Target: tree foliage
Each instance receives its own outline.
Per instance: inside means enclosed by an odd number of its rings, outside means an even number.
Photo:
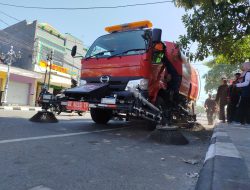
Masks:
[[[235,50],[228,53],[227,52],[222,55],[220,55],[216,56],[215,61],[217,63],[241,63],[245,61],[250,58],[250,35],[237,41],[236,43],[232,44],[232,49],[234,49]]]
[[[232,79],[234,78],[234,74],[240,69],[238,65],[234,64],[229,65],[227,64],[217,64],[213,62],[215,61],[211,61],[205,64],[209,67],[210,67],[210,70],[206,73],[208,74],[203,75],[203,77],[205,80],[205,89],[206,93],[212,93],[215,89],[216,91],[218,87],[221,83],[221,78],[224,77],[228,79]]]
[[[249,0],[185,0],[175,0],[176,6],[185,8],[187,12],[182,18],[184,24],[188,34],[180,36],[179,44],[187,53],[192,43],[197,43],[197,47],[196,52],[188,55],[191,60],[202,60],[210,55],[218,57],[217,62],[222,62],[221,58],[228,63],[237,63],[244,62],[245,60],[250,58],[249,52],[250,46],[250,5]]]
[[[204,106],[202,105],[196,105],[195,108],[195,112],[198,114],[202,114],[206,113],[205,110]]]

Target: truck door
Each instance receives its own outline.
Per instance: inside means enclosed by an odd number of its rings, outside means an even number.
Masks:
[[[158,93],[160,89],[165,88],[164,81],[165,67],[163,63],[164,52],[153,49],[152,51],[151,66],[150,76],[149,85],[149,96],[151,101],[153,102],[156,100],[157,96]]]

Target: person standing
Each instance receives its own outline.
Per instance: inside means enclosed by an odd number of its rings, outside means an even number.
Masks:
[[[153,59],[153,63],[156,64],[163,63],[166,69],[165,71],[167,72],[168,79],[166,80],[168,87],[170,100],[171,100],[173,104],[178,104],[179,100],[179,90],[181,85],[182,77],[177,71],[176,69],[171,62],[170,62],[165,53],[166,53],[166,47],[164,43],[160,42],[160,43],[155,44],[154,48]]]
[[[237,106],[239,102],[240,96],[240,89],[235,86],[239,81],[241,74],[242,73],[235,73],[235,78],[231,85],[229,87],[228,93],[229,91],[228,98],[228,103],[227,114],[227,118],[229,123],[233,122],[237,122],[239,121],[238,116],[238,108]]]
[[[236,87],[241,88],[241,93],[239,107],[239,111],[240,123],[243,125],[247,123],[248,124],[250,124],[249,111],[250,113],[250,62],[246,62],[242,64],[242,68],[243,72],[241,76],[242,76],[243,79],[241,83],[236,84]]]
[[[205,102],[204,106],[206,110],[207,114],[208,125],[213,125],[214,119],[214,115],[216,108],[216,104],[215,100],[212,99],[212,95],[210,94],[209,93],[208,97]]]
[[[223,120],[222,121],[224,124],[226,120],[225,111],[225,106],[227,105],[228,99],[227,101],[228,95],[228,87],[226,78],[222,78],[222,85],[219,86],[217,92],[215,102],[216,100],[216,102],[219,106],[219,120]]]

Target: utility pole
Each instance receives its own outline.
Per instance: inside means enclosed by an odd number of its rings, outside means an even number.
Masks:
[[[52,66],[53,62],[53,53],[54,55],[53,49],[48,56],[48,61],[50,64],[49,63],[50,67],[49,73],[48,84],[48,90],[49,92],[50,85],[51,71]]]
[[[7,76],[5,88],[4,93],[3,103],[6,104],[7,102],[7,98],[9,83],[10,71],[10,67],[12,64],[12,63],[16,61],[16,60],[21,58],[21,53],[22,52],[18,51],[17,55],[13,49],[13,46],[11,46],[11,48],[7,54],[3,54],[1,55],[1,59],[5,61],[3,62],[7,62]]]

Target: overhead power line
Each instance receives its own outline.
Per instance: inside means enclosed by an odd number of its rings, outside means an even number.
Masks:
[[[0,22],[4,23],[5,25],[9,26],[9,24],[1,19],[0,18]]]
[[[0,10],[0,14],[1,13],[4,15],[17,21],[22,21],[18,19]]]
[[[21,22],[21,20],[17,18],[7,14],[7,13],[4,12],[0,10],[0,14],[1,13],[7,16],[8,17],[13,19],[19,22]],[[83,45],[83,43],[79,42],[78,42],[75,40],[71,40],[67,38],[66,41],[69,41],[75,44]],[[10,26],[8,23],[1,19],[0,18],[0,22],[4,23],[5,25]],[[29,36],[25,34],[23,34],[26,36]]]
[[[47,7],[35,6],[31,6],[17,5],[5,3],[0,3],[0,5],[6,6],[19,8],[32,9],[38,9],[55,10],[82,10],[99,9],[109,9],[122,8],[129,7],[142,6],[158,4],[169,3],[173,3],[173,0],[167,0],[163,1],[151,2],[146,3],[142,3],[128,4],[124,5],[110,6],[103,6],[85,7],[73,7],[69,8],[63,7]]]

